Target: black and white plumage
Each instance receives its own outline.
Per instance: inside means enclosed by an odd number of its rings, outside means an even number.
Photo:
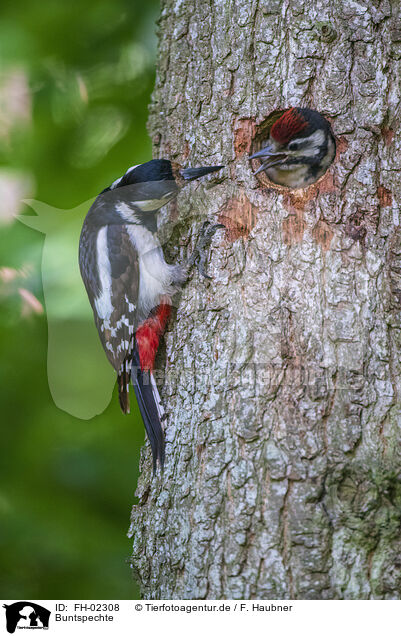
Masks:
[[[285,111],[274,123],[270,129],[269,136],[262,149],[250,156],[250,160],[257,159],[262,162],[254,174],[264,171],[272,182],[292,188],[304,188],[317,181],[326,171],[334,159],[336,152],[336,143],[329,122],[318,112],[308,108],[293,107]]]
[[[117,373],[120,406],[124,413],[129,412],[129,382],[132,381],[151,447],[155,469],[157,459],[163,466],[164,458],[163,411],[152,370],[158,344],[168,318],[172,296],[187,279],[188,272],[186,266],[166,264],[157,235],[157,212],[178,194],[180,188],[185,182],[218,170],[222,166],[213,166],[201,168],[174,169],[169,160],[153,160],[144,164],[132,167],[96,198],[84,221],[79,244],[79,258],[80,270],[93,311],[96,325],[107,358]]]

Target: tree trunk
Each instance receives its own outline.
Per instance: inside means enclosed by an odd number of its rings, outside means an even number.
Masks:
[[[376,0],[325,0],[302,3],[285,0],[214,0],[210,1],[163,0],[161,13],[159,66],[149,124],[157,154],[186,165],[227,164],[224,177],[184,189],[168,218],[175,223],[170,256],[182,258],[193,243],[203,218],[220,219],[229,229],[214,236],[210,265],[211,283],[195,274],[179,299],[177,315],[166,335],[166,350],[160,361],[167,371],[161,392],[166,408],[167,461],[164,474],[152,478],[149,448],[145,453],[131,528],[134,539],[133,563],[146,598],[396,599],[401,597],[401,423],[399,397],[401,386],[401,289],[399,207],[401,203],[400,151],[401,35],[400,3]],[[319,184],[300,191],[276,190],[254,178],[247,156],[271,112],[295,105],[312,107],[331,119],[339,150],[334,164]],[[178,249],[178,237],[191,237]]]

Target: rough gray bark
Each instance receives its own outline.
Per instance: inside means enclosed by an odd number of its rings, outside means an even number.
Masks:
[[[201,221],[187,221],[195,213],[224,221],[229,229],[214,240],[210,270],[211,284],[195,275],[183,294],[166,339],[165,365],[167,376],[162,392],[167,409],[167,462],[164,475],[152,479],[150,454],[147,448],[138,489],[139,504],[133,507],[131,531],[134,538],[133,563],[146,598],[191,598],[392,599],[401,597],[400,326],[401,290],[399,206],[401,202],[401,154],[400,99],[401,19],[399,2],[339,0],[303,2],[286,0],[163,0],[158,74],[151,114],[150,128],[158,156],[167,156],[187,165],[227,163],[224,179],[184,190],[171,214],[178,228],[171,241],[181,235],[194,237]],[[311,106],[331,118],[338,145],[337,160],[320,183],[303,191],[277,191],[262,184],[252,175],[247,155],[271,111],[292,105]]]

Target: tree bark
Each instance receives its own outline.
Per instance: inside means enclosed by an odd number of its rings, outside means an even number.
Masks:
[[[183,189],[176,205],[165,214],[163,222],[174,220],[170,256],[183,257],[193,244],[202,219],[221,219],[229,229],[214,238],[209,267],[211,283],[195,274],[180,298],[176,317],[166,335],[166,350],[160,361],[166,372],[162,393],[166,409],[167,460],[164,474],[152,478],[149,448],[145,450],[131,526],[134,543],[132,562],[146,598],[400,599],[401,595],[401,419],[400,415],[401,363],[400,174],[401,21],[399,1],[314,0],[308,3],[285,0],[219,0],[203,1],[164,0],[162,4],[158,72],[149,125],[157,154],[186,165],[227,164],[223,177]],[[296,105],[312,107],[331,119],[339,150],[334,164],[320,183],[300,191],[276,190],[254,177],[247,157],[272,111]],[[189,239],[177,247],[179,235]]]

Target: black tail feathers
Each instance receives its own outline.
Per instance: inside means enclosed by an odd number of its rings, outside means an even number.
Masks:
[[[153,458],[153,470],[155,473],[158,460],[163,470],[165,456],[165,444],[163,428],[161,424],[162,414],[156,385],[154,379],[149,371],[142,371],[140,365],[139,354],[135,343],[132,359],[131,378],[140,411],[144,424],[151,447]]]
[[[119,400],[120,407],[123,413],[126,414],[130,412],[129,392],[130,372],[127,368],[127,364],[125,361],[123,370],[117,375],[118,388]]]

